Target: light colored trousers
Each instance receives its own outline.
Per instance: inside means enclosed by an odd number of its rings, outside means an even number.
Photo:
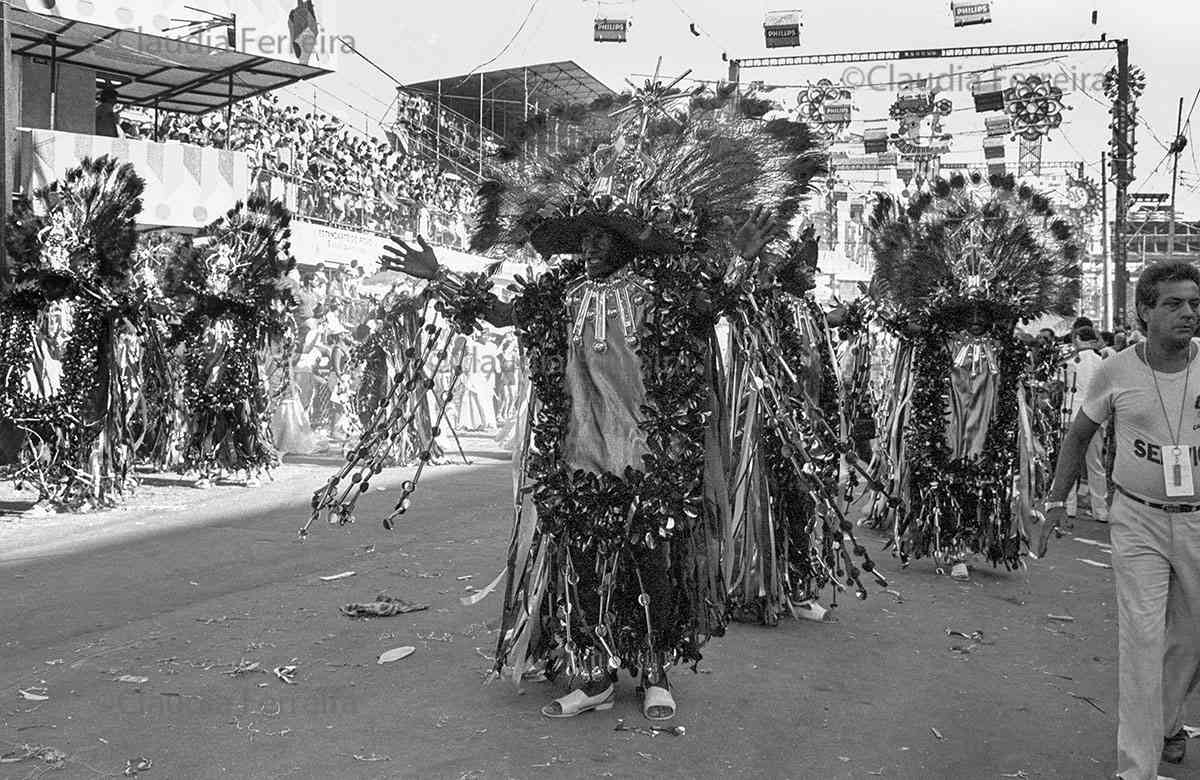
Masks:
[[[1110,513],[1113,570],[1117,591],[1119,650],[1119,717],[1117,740],[1117,775],[1125,780],[1155,780],[1164,738],[1182,728],[1186,698],[1200,684],[1200,513],[1172,514],[1140,504],[1117,492]]]
[[[1108,515],[1106,467],[1103,461],[1104,432],[1102,428],[1094,434],[1085,452],[1085,462],[1092,520],[1106,522]],[[1069,493],[1067,499],[1067,514],[1073,518],[1077,512],[1077,504],[1080,491],[1080,483],[1076,483]]]

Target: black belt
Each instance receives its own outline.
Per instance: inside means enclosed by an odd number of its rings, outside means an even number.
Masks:
[[[1154,509],[1164,511],[1168,513],[1187,513],[1200,512],[1200,504],[1166,504],[1145,500],[1129,492],[1120,486],[1115,484],[1114,487],[1120,493],[1134,501]]]

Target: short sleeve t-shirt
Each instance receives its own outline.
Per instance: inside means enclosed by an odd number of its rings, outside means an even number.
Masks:
[[[1192,466],[1192,496],[1200,497],[1200,352],[1193,356],[1189,368],[1173,373],[1153,372],[1142,358],[1140,349],[1129,348],[1102,362],[1093,376],[1081,411],[1094,422],[1102,423],[1115,416],[1115,455],[1113,481],[1123,489],[1147,500],[1180,503],[1181,496],[1167,497],[1163,464],[1165,455],[1173,446],[1173,433],[1178,425],[1178,445],[1184,448]]]

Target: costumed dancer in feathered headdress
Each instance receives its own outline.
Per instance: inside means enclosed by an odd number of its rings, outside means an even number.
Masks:
[[[994,565],[1017,568],[1034,497],[1027,477],[1034,446],[1027,397],[1022,385],[1028,354],[1013,332],[1016,324],[1048,312],[1070,314],[1079,295],[1079,253],[1067,222],[1056,218],[1047,198],[1007,176],[980,177],[940,179],[905,204],[881,194],[871,219],[871,244],[876,260],[873,289],[882,320],[900,337],[893,389],[897,399],[884,436],[879,477],[886,482],[887,501],[876,501],[872,520],[890,526],[901,561],[932,554],[957,579],[968,579],[967,555],[982,554]]]
[[[795,211],[786,138],[800,127],[786,121],[767,123],[737,118],[716,122],[710,112],[680,117],[669,110],[673,87],[649,82],[631,100],[613,142],[591,154],[562,161],[532,181],[486,186],[474,248],[527,242],[544,255],[568,255],[536,280],[522,280],[510,305],[493,296],[488,275],[455,276],[441,268],[431,247],[400,245],[386,261],[392,267],[428,280],[456,328],[471,332],[481,320],[516,327],[528,362],[532,391],[517,454],[516,508],[495,672],[510,668],[516,680],[536,664],[550,677],[566,677],[575,690],[542,708],[545,717],[563,718],[613,706],[615,674],[623,668],[642,676],[643,714],[654,721],[672,718],[677,708],[666,673],[671,664],[699,662],[704,641],[724,631],[726,590],[719,567],[728,498],[720,425],[727,412],[721,401],[714,326],[719,315],[740,305],[742,283],[756,277],[755,259],[775,231],[775,216],[763,206],[782,204],[780,218]],[[345,519],[373,466],[369,456],[352,476],[346,469],[314,498],[314,517],[323,510]],[[408,508],[409,483],[392,517]],[[373,453],[379,445],[372,439],[361,448]]]
[[[725,577],[730,589],[730,610],[737,619],[775,625],[782,613],[820,621],[827,611],[816,600],[825,586],[852,586],[860,597],[866,597],[854,567],[846,568],[841,555],[844,528],[850,525],[838,507],[841,451],[844,434],[829,320],[812,294],[818,246],[809,228],[779,261],[775,284],[761,278],[746,298],[749,305],[731,314],[731,343],[725,395],[730,409],[730,519],[725,546]],[[869,557],[862,567],[882,582]]]
[[[131,166],[107,156],[83,161],[54,184],[35,193],[39,211],[27,197],[17,203],[8,225],[7,244],[15,279],[0,301],[0,362],[4,371],[0,392],[0,420],[6,421],[6,438],[17,445],[15,477],[38,488],[39,500],[67,510],[110,505],[136,482],[133,471],[137,440],[132,426],[141,398],[143,340],[150,314],[147,289],[132,258],[144,183]],[[38,318],[47,317],[62,324],[48,334],[39,334]],[[50,359],[59,365],[49,371]]]
[[[269,353],[289,360],[290,348],[271,350],[285,337],[292,322],[290,310],[295,304],[286,278],[295,263],[289,249],[289,213],[281,203],[253,197],[205,229],[189,247],[182,247],[176,260],[175,295],[192,303],[173,337],[184,346],[184,401],[189,426],[184,452],[184,467],[200,472],[200,485],[206,485],[219,469],[247,472],[247,483],[253,485],[260,472],[273,468],[278,462],[271,429],[271,406],[266,375]]]
[[[0,417],[8,441],[18,480],[36,486],[40,503],[68,509],[107,506],[136,483],[132,468],[136,457],[136,436],[131,424],[141,400],[142,339],[150,315],[146,304],[149,296],[132,256],[137,240],[135,221],[141,210],[144,183],[131,166],[107,156],[85,160],[53,184],[16,203],[8,224],[7,247],[12,263],[13,281],[0,303],[0,364],[6,367],[0,393]]]

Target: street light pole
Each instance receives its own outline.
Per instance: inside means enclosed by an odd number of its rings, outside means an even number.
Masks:
[[[1133,121],[1132,117],[1128,41],[1123,39],[1117,42],[1117,92],[1113,110],[1113,175],[1115,188],[1112,255],[1115,280],[1113,297],[1114,327],[1125,324],[1127,291],[1129,282],[1127,264],[1128,250],[1125,237],[1128,205],[1129,164],[1133,154],[1129,126]]]
[[[1111,309],[1111,295],[1112,285],[1109,252],[1107,179],[1106,174],[1108,161],[1106,152],[1101,152],[1101,228],[1103,311],[1105,329],[1114,330],[1114,322]]]
[[[1180,96],[1178,108],[1176,134],[1169,151],[1174,155],[1171,190],[1170,213],[1168,236],[1167,256],[1171,257],[1174,253],[1176,226],[1176,194],[1178,174],[1179,158],[1182,148],[1181,140],[1182,124],[1182,114],[1184,98]]]

